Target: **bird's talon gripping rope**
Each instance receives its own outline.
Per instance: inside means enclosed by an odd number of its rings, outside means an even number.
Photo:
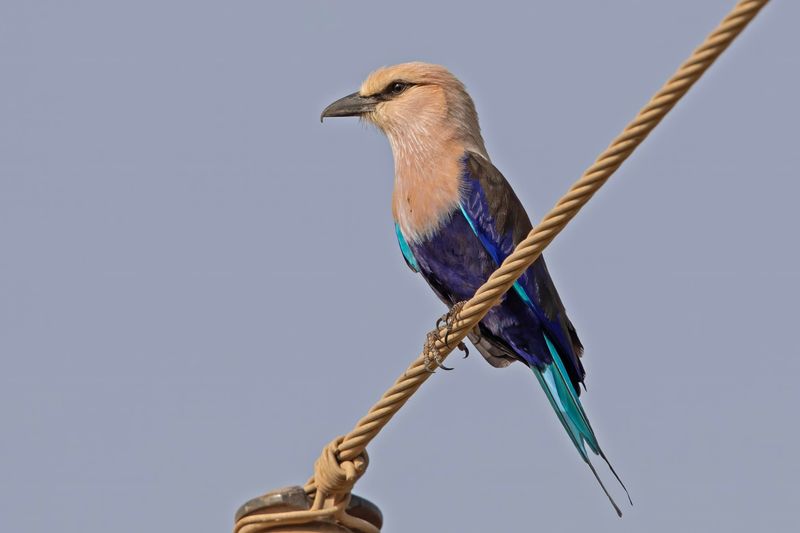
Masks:
[[[445,370],[453,370],[453,368],[443,365],[443,359],[439,351],[436,347],[436,342],[438,339],[438,331],[444,327],[445,331],[444,336],[444,343],[449,345],[449,336],[452,332],[455,326],[457,317],[464,306],[466,302],[462,301],[457,303],[445,314],[440,317],[436,322],[436,331],[429,332],[426,339],[423,352],[424,354],[423,363],[426,370],[432,373],[438,368]],[[462,340],[456,347],[465,354],[465,358],[469,355],[469,351],[464,342]]]
[[[444,340],[445,344],[449,344],[449,336],[454,328],[456,323],[456,319],[467,301],[460,301],[453,305],[451,309],[444,315],[437,320],[437,330],[443,322],[445,325],[445,333]],[[462,349],[460,345],[458,349]]]
[[[441,360],[438,355],[438,351],[435,344],[438,335],[434,332],[429,332],[427,335],[423,350],[424,357],[423,359],[423,363],[425,370],[431,373],[435,373],[435,368],[440,365],[435,360],[437,359]]]
[[[439,351],[436,347],[436,342],[439,336],[435,330],[427,334],[427,339],[424,346],[423,351],[424,356],[423,361],[424,369],[433,374],[437,368],[449,371],[454,369],[443,365],[443,359]]]

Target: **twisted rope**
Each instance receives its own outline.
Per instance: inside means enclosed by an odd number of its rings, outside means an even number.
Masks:
[[[434,347],[442,361],[502,298],[514,283],[541,254],[544,249],[642,142],[654,128],[766,4],[769,0],[741,0],[720,24],[692,54],[623,131],[582,175],[556,205],[514,250],[455,316],[448,328],[444,326],[436,330]],[[422,353],[416,359],[347,435],[337,442],[335,456],[339,463],[353,462],[363,457],[367,445],[432,374],[426,368],[426,354]],[[354,474],[345,481],[340,474],[327,472],[329,468],[342,469],[320,459],[315,465],[315,474],[305,486],[306,493],[314,497],[314,510],[307,511],[310,522],[327,510],[326,518],[336,515],[340,520],[352,520],[344,509],[350,490],[358,477]],[[254,533],[279,525],[273,520],[244,517],[237,524],[236,533]],[[334,453],[329,447],[323,454]],[[329,480],[336,480],[332,487]]]
[[[451,352],[513,285],[513,284],[541,254],[544,249],[611,176],[754,17],[769,0],[744,0],[739,2],[720,24],[692,54],[623,131],[584,173],[555,206],[515,249],[463,307],[452,323],[445,343],[445,326],[437,329],[435,346],[442,360]],[[338,457],[342,460],[350,460],[358,455],[431,374],[425,368],[423,353],[415,360],[395,383],[345,437],[339,447]]]
[[[322,509],[325,495],[349,494],[354,484],[366,470],[369,460],[365,449],[352,460],[343,460],[337,456],[338,448],[341,444],[344,437],[339,437],[327,445],[314,465],[315,474],[314,481],[317,491],[312,509]]]

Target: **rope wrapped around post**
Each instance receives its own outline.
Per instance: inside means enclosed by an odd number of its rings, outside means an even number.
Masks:
[[[433,348],[442,361],[500,300],[513,284],[541,254],[544,249],[620,166],[765,5],[769,0],[741,0],[626,127],[623,131],[582,175],[556,205],[514,250],[455,316],[449,328],[443,326],[433,332],[435,340]],[[426,366],[426,354],[422,353],[357,424],[353,430],[327,447],[315,465],[315,474],[304,487],[307,494],[314,499],[314,505],[308,513],[309,523],[326,511],[326,516],[346,521],[350,518],[345,509],[350,490],[367,465],[365,450],[368,444],[415,392],[431,375]],[[271,529],[267,521],[242,523],[247,517],[236,523],[236,533],[254,533]],[[378,531],[374,528],[361,530],[362,524],[339,522],[358,531]],[[338,473],[331,474],[330,469],[339,469]],[[339,481],[344,471],[346,480]]]
[[[343,460],[336,456],[344,437],[339,437],[326,446],[314,466],[315,501],[311,509],[322,509],[326,496],[334,495],[349,494],[354,484],[366,470],[369,461],[365,449],[352,460]]]

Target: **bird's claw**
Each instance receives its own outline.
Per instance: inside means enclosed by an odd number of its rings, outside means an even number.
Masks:
[[[457,348],[464,353],[464,354],[463,358],[466,359],[469,355],[469,350],[466,345],[462,340],[458,345]]]
[[[452,370],[452,368],[443,365],[443,360],[437,347],[436,342],[438,338],[438,330],[444,326],[445,332],[443,340],[445,344],[449,344],[449,336],[454,328],[456,318],[466,303],[462,301],[457,303],[445,314],[436,321],[436,331],[428,333],[423,353],[424,357],[423,361],[425,369],[430,372],[435,372],[436,368],[440,368],[446,370]],[[468,357],[469,351],[464,342],[462,340],[456,347],[461,351],[465,353],[464,358]]]
[[[462,310],[466,302],[464,301],[460,301],[453,305],[449,311],[437,320],[437,329],[439,329],[444,322],[445,328],[445,333],[444,340],[445,344],[449,344],[449,337],[455,326],[457,316]],[[469,355],[469,352],[462,340],[457,346],[457,348],[465,353],[465,357]]]
[[[423,362],[425,370],[433,374],[437,368],[445,370],[453,370],[453,368],[443,365],[443,360],[438,349],[436,347],[436,343],[438,336],[436,332],[432,331],[427,334],[427,338],[423,352],[424,355]]]

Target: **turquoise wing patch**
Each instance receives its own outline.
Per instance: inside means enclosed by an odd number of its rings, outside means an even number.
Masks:
[[[395,223],[395,229],[399,245],[402,253],[409,267],[414,271],[418,273],[420,272],[418,264],[409,246],[400,229],[399,224]]]
[[[484,248],[491,256],[495,263],[498,267],[502,262],[499,257],[496,248],[489,242],[482,235],[478,230],[474,222],[471,218],[462,204],[459,204],[462,214],[467,221],[474,234],[482,244]],[[526,304],[532,305],[532,302],[527,294],[521,286],[518,281],[514,281],[513,288]]]

